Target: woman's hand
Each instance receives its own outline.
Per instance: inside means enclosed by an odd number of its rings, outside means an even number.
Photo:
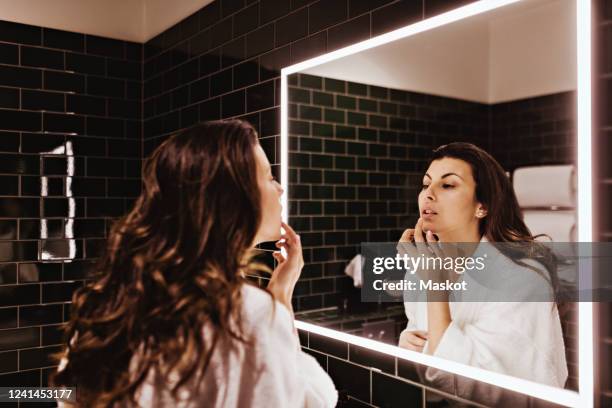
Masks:
[[[399,340],[399,347],[419,352],[423,352],[424,345],[428,338],[428,334],[426,331],[416,330],[413,331],[405,330],[401,332]]]
[[[272,253],[278,264],[274,270],[267,288],[273,295],[291,311],[293,310],[291,302],[293,291],[304,265],[301,242],[298,234],[287,224],[283,222],[282,226],[285,231],[280,240],[276,243],[276,247],[285,249],[287,255],[286,259],[280,251]]]
[[[439,282],[444,282],[447,280],[453,282],[457,281],[460,275],[453,270],[444,268],[450,258],[456,258],[462,254],[457,244],[441,242],[431,230],[424,232],[422,228],[423,219],[419,218],[414,229],[406,229],[403,233],[396,247],[399,255],[405,255],[416,258],[421,257],[434,267],[433,269],[427,269],[423,263],[422,267],[412,273],[416,272],[421,279]],[[430,258],[440,258],[436,263]]]

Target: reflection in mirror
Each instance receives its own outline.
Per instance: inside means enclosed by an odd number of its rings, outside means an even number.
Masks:
[[[361,242],[397,242],[407,229],[414,229],[418,219],[443,242],[504,241],[524,224],[539,241],[575,242],[576,69],[575,4],[569,0],[526,0],[310,68],[288,77],[290,223],[301,234],[306,265],[294,293],[297,319],[534,381],[577,390],[577,304],[534,303],[533,308],[496,304],[446,303],[446,309],[438,314],[426,303],[362,302]],[[486,151],[502,169],[499,185],[507,183],[517,200],[515,209],[511,194],[489,197],[502,205],[493,206],[477,195],[486,183],[474,181],[473,171],[493,178],[481,161],[474,162],[447,152],[431,162],[436,148],[454,142],[471,143],[470,152]],[[572,284],[572,274],[564,274],[563,265],[552,265],[560,286]],[[467,386],[456,394],[477,400],[475,387]],[[523,222],[508,216],[514,208]],[[420,372],[422,382],[435,379]],[[435,381],[447,381],[443,375]]]

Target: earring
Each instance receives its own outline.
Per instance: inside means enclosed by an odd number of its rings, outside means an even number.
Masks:
[[[480,218],[484,217],[484,212],[481,210],[479,210],[477,214],[477,217]]]

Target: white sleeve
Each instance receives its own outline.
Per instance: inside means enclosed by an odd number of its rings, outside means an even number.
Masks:
[[[259,373],[253,396],[252,406],[283,407],[335,407],[338,396],[332,380],[314,358],[301,350],[299,339],[289,313],[283,305],[277,302],[274,319],[271,326],[264,324],[260,325],[257,331],[257,341],[256,347]]]

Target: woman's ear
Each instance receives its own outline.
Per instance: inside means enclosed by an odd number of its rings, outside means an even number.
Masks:
[[[477,208],[475,216],[478,218],[482,219],[482,218],[486,217],[487,213],[488,213],[486,209],[483,205],[479,204]]]

